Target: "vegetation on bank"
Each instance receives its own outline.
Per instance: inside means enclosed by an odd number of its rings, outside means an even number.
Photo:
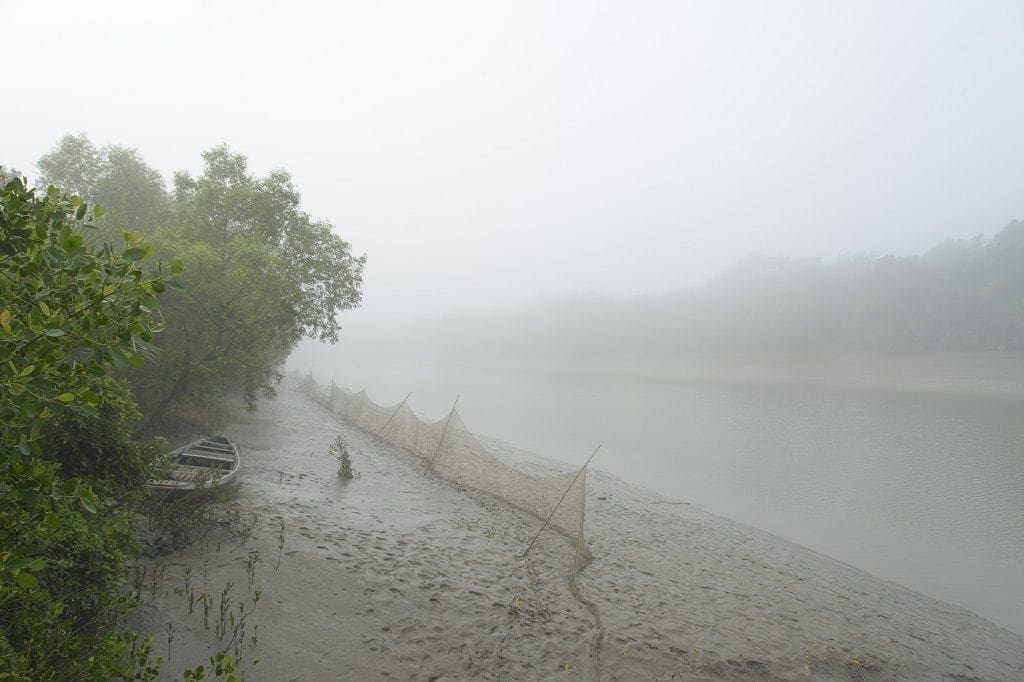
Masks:
[[[338,470],[337,472],[339,479],[346,481],[361,477],[361,474],[353,469],[351,459],[346,441],[339,434],[329,448],[329,455],[337,461],[338,465]]]
[[[114,377],[114,367],[142,361],[141,351],[159,329],[156,295],[166,289],[165,277],[149,275],[142,268],[150,249],[134,234],[125,232],[119,245],[90,246],[85,240],[98,213],[79,198],[63,196],[54,187],[39,193],[14,177],[0,191],[0,340],[0,542],[0,676],[16,679],[102,679],[134,673],[138,662],[131,652],[135,639],[117,634],[111,626],[128,605],[120,589],[124,562],[139,549],[129,505],[154,459],[152,447],[133,441],[129,430],[136,415],[125,390]],[[109,459],[96,457],[96,446],[110,446]]]
[[[203,153],[204,171],[195,177],[183,172],[175,175],[171,192],[167,190],[159,173],[147,166],[136,151],[114,146],[97,149],[83,136],[68,136],[38,162],[44,182],[71,188],[103,206],[105,214],[97,223],[107,239],[125,229],[142,230],[151,242],[155,257],[184,263],[180,290],[168,291],[161,300],[165,329],[154,342],[157,360],[132,369],[127,375],[149,430],[205,421],[218,414],[226,393],[240,390],[252,407],[261,396],[272,396],[280,376],[276,368],[303,336],[334,343],[340,332],[338,313],[360,304],[364,257],[357,257],[327,222],[315,220],[301,210],[300,196],[288,173],[278,169],[261,178],[249,172],[246,158],[221,145]]]
[[[336,313],[359,304],[363,263],[325,222],[314,221],[300,209],[298,193],[283,170],[259,179],[248,173],[246,159],[222,146],[206,152],[201,176],[176,175],[172,193],[137,152],[119,147],[94,148],[85,137],[69,136],[39,162],[42,185],[31,188],[17,172],[0,169],[0,627],[0,679],[150,679],[156,674],[148,642],[115,627],[133,601],[125,586],[125,562],[140,552],[135,513],[143,507],[143,484],[161,464],[167,441],[139,435],[207,428],[225,413],[226,398],[238,393],[254,408],[260,396],[272,396],[279,366],[293,345],[304,335],[334,341],[340,332]]]
[[[1014,221],[990,238],[947,241],[918,256],[844,256],[830,263],[819,260],[751,255],[726,272],[694,290],[626,298],[596,294],[570,294],[533,301],[517,308],[486,312],[452,313],[433,320],[415,320],[416,350],[443,353],[455,347],[462,356],[475,353],[486,356],[670,356],[688,352],[791,353],[823,352],[1024,351],[1024,221]],[[410,335],[402,330],[391,333],[397,339]]]

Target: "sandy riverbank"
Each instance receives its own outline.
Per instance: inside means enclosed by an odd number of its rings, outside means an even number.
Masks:
[[[227,431],[242,447],[241,493],[245,507],[262,515],[251,540],[208,542],[153,561],[162,578],[153,591],[146,587],[131,626],[157,636],[156,652],[167,658],[167,623],[174,623],[166,679],[180,679],[182,669],[229,645],[232,627],[226,615],[227,636],[217,637],[220,596],[229,582],[230,611],[248,610],[241,665],[252,680],[485,679],[1000,679],[1024,679],[1024,639],[965,611],[888,583],[769,535],[592,472],[588,484],[587,534],[594,561],[579,574],[579,587],[599,613],[572,597],[564,577],[572,549],[556,536],[547,537],[527,560],[519,556],[538,526],[537,521],[423,475],[419,461],[342,424],[284,384],[279,399],[237,419]],[[327,448],[339,432],[348,440],[354,466],[363,477],[343,485]],[[486,443],[525,468],[552,466],[503,444]],[[198,600],[189,614],[185,572],[193,593],[212,595],[207,630]],[[277,568],[282,522],[284,543]]]

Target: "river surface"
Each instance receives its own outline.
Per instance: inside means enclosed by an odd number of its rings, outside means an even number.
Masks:
[[[628,481],[762,529],[915,590],[964,607],[1018,633],[1024,633],[1024,357],[1005,355],[983,357],[833,358],[804,361],[756,358],[693,358],[665,360],[453,363],[430,359],[379,359],[316,346],[304,346],[289,360],[289,366],[354,390],[365,388],[379,404],[397,404],[411,391],[413,408],[424,417],[441,419],[459,395],[458,410],[471,430],[562,461],[580,464],[598,443],[603,446],[594,465]]]

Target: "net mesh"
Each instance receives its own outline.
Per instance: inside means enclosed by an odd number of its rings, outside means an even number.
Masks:
[[[517,469],[491,453],[469,430],[454,407],[446,417],[434,422],[421,420],[410,407],[407,399],[398,405],[381,406],[372,401],[366,392],[350,393],[334,385],[321,386],[310,375],[301,382],[301,391],[332,413],[365,432],[402,449],[421,459],[426,471],[462,489],[483,493],[537,518],[545,528],[564,537],[571,542],[570,581],[575,584],[576,573],[592,559],[584,539],[584,524],[586,485],[586,466],[578,472],[549,475],[535,475]]]

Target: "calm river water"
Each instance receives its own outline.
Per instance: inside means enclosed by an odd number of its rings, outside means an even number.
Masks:
[[[589,363],[494,363],[490,366],[361,358],[332,349],[306,346],[290,360],[289,366],[356,390],[364,387],[379,404],[396,404],[412,390],[411,406],[422,415],[436,419],[446,414],[458,393],[460,414],[472,430],[565,462],[581,462],[598,443],[603,445],[595,466],[642,486],[760,528],[910,588],[965,607],[1009,629],[1024,632],[1024,358],[1010,356],[968,360],[946,357],[828,360],[811,363],[743,358]]]

